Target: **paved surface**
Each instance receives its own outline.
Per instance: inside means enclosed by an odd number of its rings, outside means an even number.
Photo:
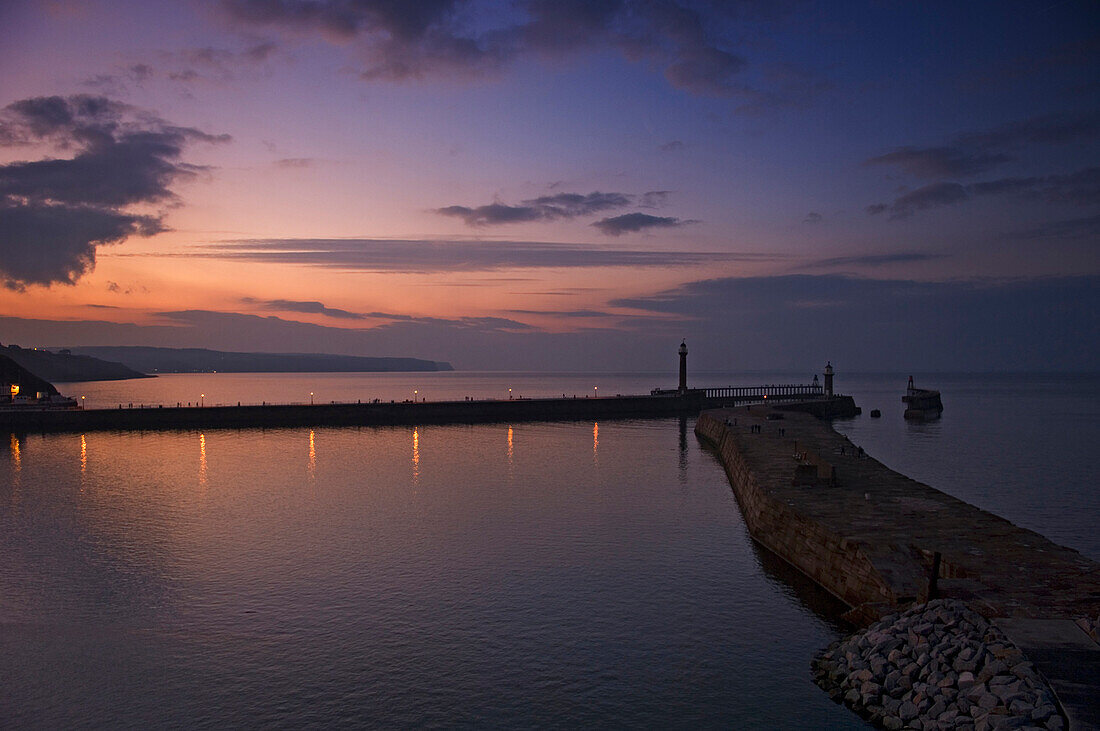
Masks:
[[[1067,716],[1071,729],[1100,729],[1100,647],[1074,622],[1064,619],[998,618],[993,621],[1025,654],[1044,675],[1055,692]]]
[[[1100,723],[1100,647],[1071,620],[1100,615],[1100,565],[1071,549],[1057,545],[1042,536],[893,471],[867,455],[823,421],[804,414],[774,411],[759,406],[713,410],[705,413],[722,421],[760,487],[799,515],[860,546],[897,597],[927,597],[932,553],[942,554],[939,595],[964,599],[978,612],[995,621],[1045,673],[1065,707],[1073,728],[1097,728]]]
[[[783,411],[781,420],[766,419],[771,410],[759,406],[714,410],[707,413],[727,421],[741,452],[761,486],[811,520],[848,539],[862,544],[887,579],[896,582],[898,596],[918,596],[927,591],[927,569],[915,563],[913,548],[927,556],[939,551],[943,558],[939,595],[964,597],[983,616],[1057,617],[1070,619],[1100,614],[1100,565],[1073,550],[887,468],[822,421],[804,414]],[[834,467],[836,484],[824,479],[795,481],[799,463],[814,462]],[[805,454],[807,459],[797,460],[795,454]]]

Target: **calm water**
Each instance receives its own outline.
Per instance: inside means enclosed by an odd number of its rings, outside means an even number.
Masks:
[[[182,725],[204,727],[267,724],[292,727],[360,723],[391,726],[682,726],[842,728],[862,725],[812,685],[807,665],[814,652],[842,632],[830,602],[749,541],[723,471],[691,434],[692,422],[670,421],[60,435],[11,438],[0,466],[0,725],[41,727]],[[1096,556],[1097,497],[1085,485],[1086,456],[1100,434],[1096,379],[986,379],[937,376],[947,411],[937,424],[905,425],[899,416],[904,378],[868,376],[837,381],[866,409],[882,408],[883,419],[860,418],[837,425],[890,465]],[[520,395],[644,392],[668,379],[634,374],[589,376],[443,373],[439,374],[184,375],[139,381],[61,386],[92,404],[185,402],[204,392],[208,403],[358,399],[451,398]],[[698,378],[713,383],[802,381],[791,376],[712,374]]]

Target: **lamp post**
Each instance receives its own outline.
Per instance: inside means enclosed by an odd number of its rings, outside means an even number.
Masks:
[[[204,407],[204,402],[205,394],[203,393],[201,394],[200,395],[200,407]]]
[[[512,388],[509,388],[508,391],[510,401],[512,398]]]
[[[598,397],[598,386],[594,386],[594,397]]]
[[[81,409],[84,410],[85,406],[85,398],[86,398],[83,394],[81,397]]]
[[[312,406],[314,403],[314,392],[310,392],[310,402]]]

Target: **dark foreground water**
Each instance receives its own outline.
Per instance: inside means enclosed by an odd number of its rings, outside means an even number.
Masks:
[[[691,419],[630,422],[11,436],[0,463],[0,727],[284,726],[720,726],[730,728],[846,728],[862,724],[812,685],[807,665],[814,652],[842,633],[833,604],[749,540],[723,471],[694,438]],[[942,377],[946,415],[936,424],[908,425],[901,421],[898,378],[870,376],[843,382],[865,409],[882,408],[882,420],[863,417],[837,425],[888,464],[1096,556],[1097,497],[1087,481],[1089,448],[1100,435],[1096,380],[1032,379],[991,389],[979,376]],[[435,398],[581,391],[590,383],[606,393],[646,391],[663,380],[647,374],[589,377],[480,374],[247,376],[221,373],[61,388],[91,400],[175,403],[195,389],[220,402],[300,400],[286,394],[313,390],[318,401],[395,397],[415,388]],[[714,382],[777,382],[792,379],[713,374]]]

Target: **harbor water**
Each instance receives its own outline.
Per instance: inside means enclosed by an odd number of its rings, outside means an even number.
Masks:
[[[856,728],[863,723],[812,685],[808,668],[813,652],[845,633],[838,604],[749,539],[723,470],[692,434],[693,419],[352,428],[224,430],[7,436],[0,463],[0,725],[13,727],[222,726],[640,726],[768,728]],[[905,374],[838,377],[837,390],[854,395],[865,415],[836,426],[889,466],[1099,559],[1100,542],[1091,529],[1100,504],[1088,484],[1090,447],[1100,436],[1100,393],[1089,376],[918,376],[918,385],[943,390],[944,418],[913,425],[900,419]],[[97,406],[282,402],[489,398],[645,393],[668,380],[657,374],[188,374],[122,382],[59,384],[62,392]],[[790,374],[699,374],[693,386],[806,381]]]

